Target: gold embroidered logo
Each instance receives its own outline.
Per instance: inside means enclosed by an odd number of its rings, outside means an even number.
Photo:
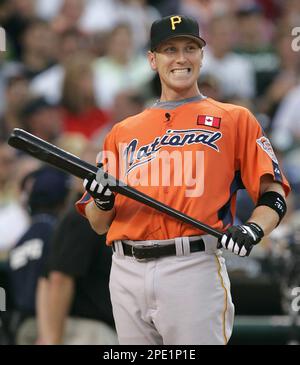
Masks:
[[[171,22],[172,30],[175,30],[176,28],[176,24],[180,24],[182,22],[182,18],[179,16],[174,16],[170,18]]]

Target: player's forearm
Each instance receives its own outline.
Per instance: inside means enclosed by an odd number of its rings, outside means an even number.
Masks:
[[[251,222],[258,224],[262,229],[264,233],[264,235],[268,235],[277,225],[279,221],[279,217],[277,213],[273,210],[270,208],[266,206],[260,206],[256,208],[255,208],[251,216],[248,221]]]
[[[74,293],[74,283],[73,279],[69,276],[59,272],[51,272],[49,279],[49,323],[47,327],[47,333],[46,340],[48,344],[61,344],[63,340],[65,322],[69,312],[71,305]]]
[[[41,344],[45,342],[45,338],[47,334],[47,326],[49,322],[48,318],[49,310],[48,305],[49,283],[47,279],[45,278],[40,278],[38,281],[37,289],[36,294],[36,303],[37,317],[38,335],[38,339],[37,343]]]
[[[262,205],[255,208],[251,216],[248,221],[256,223],[263,229],[265,235],[268,235],[277,225],[279,221],[279,216],[274,210],[267,206]],[[261,189],[261,194],[271,191],[278,192],[284,199],[285,197],[284,190],[280,184],[273,182],[268,181],[268,177],[266,177],[262,180]]]
[[[115,215],[115,210],[114,208],[109,211],[103,211],[98,208],[95,204],[93,200],[86,206],[85,210],[86,216],[89,221],[91,226],[95,232],[99,234],[99,235],[104,234],[108,231],[110,225]]]

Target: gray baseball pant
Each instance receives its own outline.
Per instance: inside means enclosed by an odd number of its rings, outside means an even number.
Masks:
[[[221,255],[221,251],[216,249],[216,240],[210,236],[201,236],[205,243],[205,251],[189,253],[189,237],[180,237],[175,239],[176,249],[176,256],[172,256],[141,262],[132,257],[124,256],[123,249],[120,241],[115,241],[113,259],[110,280],[110,291],[119,343],[124,345],[128,344],[145,345],[223,345],[227,343],[232,333],[234,314],[234,307],[231,297],[229,280],[224,259]],[[138,241],[142,245],[164,244],[165,241]],[[134,245],[138,242],[130,241],[125,242]]]

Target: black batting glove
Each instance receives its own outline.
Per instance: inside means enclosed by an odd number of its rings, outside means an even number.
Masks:
[[[254,245],[258,244],[264,236],[264,233],[261,227],[255,223],[248,222],[247,224],[233,226],[227,229],[219,241],[221,243],[222,247],[242,257],[249,255]]]
[[[109,189],[107,185],[103,186],[101,183],[97,182],[93,175],[91,175],[91,176],[83,180],[83,185],[86,191],[93,197],[95,204],[99,209],[104,211],[108,211],[112,209],[114,205],[115,197],[111,190]]]

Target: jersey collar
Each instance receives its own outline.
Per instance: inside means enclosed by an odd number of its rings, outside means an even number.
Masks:
[[[184,99],[177,101],[166,101],[162,102],[158,100],[158,101],[153,104],[150,108],[153,109],[162,109],[171,110],[177,108],[177,107],[191,102],[200,101],[206,99],[207,97],[201,94],[194,97]]]

